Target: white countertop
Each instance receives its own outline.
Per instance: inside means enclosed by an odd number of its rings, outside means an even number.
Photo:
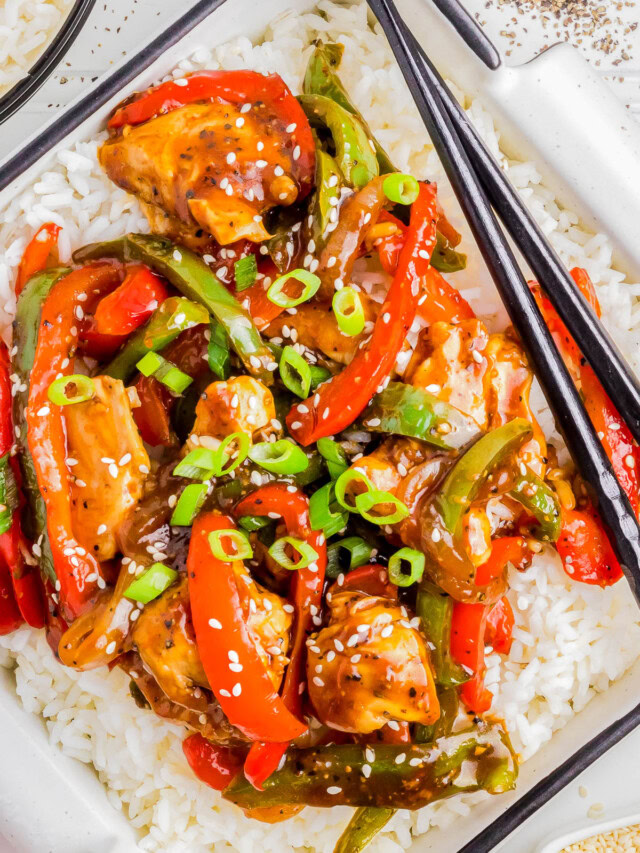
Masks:
[[[53,76],[26,106],[3,125],[0,137],[0,159],[40,126],[125,54],[137,51],[141,33],[147,34],[195,3],[190,0],[98,0],[82,33]],[[526,11],[526,4],[496,0],[466,0],[466,5],[484,25],[509,64],[525,62],[541,49],[561,40],[581,41],[579,48],[612,87],[612,97],[619,97],[640,121],[640,28],[625,33],[625,22],[633,25],[638,16],[638,5],[632,2],[618,11],[610,0],[601,1],[611,12],[612,22],[608,29],[620,43],[608,55],[592,45],[606,33],[602,28],[591,36],[581,36],[559,21]],[[589,822],[587,812],[591,806],[601,804],[603,808],[593,823],[621,812],[631,814],[638,810],[638,792],[640,786],[640,729],[630,735],[539,811],[500,848],[515,853],[532,853],[548,835],[561,835],[572,823]],[[622,50],[630,59],[621,59]]]

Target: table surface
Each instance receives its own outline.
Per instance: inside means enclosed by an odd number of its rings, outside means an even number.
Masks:
[[[555,18],[524,0],[465,0],[466,6],[485,28],[508,64],[520,64],[557,41],[572,41],[611,86],[612,96],[620,98],[634,116],[640,121],[640,27],[635,27],[639,6],[634,2],[618,6],[610,0],[602,0],[602,5],[585,1],[588,8],[606,8],[602,18],[611,20],[588,34],[589,22],[584,19],[567,24],[566,17]],[[0,160],[28,136],[128,53],[134,53],[139,45],[138,34],[152,31],[195,2],[191,0],[111,0],[108,4],[98,1],[85,26],[83,36],[78,39],[52,77],[25,107],[3,125],[0,140]],[[609,817],[637,812],[640,786],[640,729],[627,737],[538,812],[510,837],[503,850],[533,853],[546,837],[563,834],[570,825],[581,822],[595,824]],[[596,819],[587,817],[589,809],[599,812]]]

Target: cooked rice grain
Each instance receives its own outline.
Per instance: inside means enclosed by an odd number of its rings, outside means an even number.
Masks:
[[[56,663],[42,635],[24,629],[0,640],[7,666],[14,667],[18,693],[27,710],[45,716],[52,741],[67,753],[95,766],[115,808],[121,808],[141,834],[141,850],[192,853],[233,848],[244,853],[308,849],[330,853],[352,810],[343,808],[327,810],[307,809],[287,822],[270,826],[245,819],[240,813],[192,776],[181,752],[182,731],[137,708],[128,695],[127,680],[121,671],[77,673]],[[626,581],[606,590],[571,582],[553,549],[544,550],[526,573],[512,573],[510,598],[516,615],[513,649],[508,658],[489,654],[487,682],[495,696],[495,711],[504,716],[517,750],[527,759],[595,695],[621,676],[640,654],[640,619]],[[452,278],[477,311],[495,328],[505,324],[506,316],[453,197],[398,68],[383,36],[368,29],[364,2],[347,7],[321,0],[318,13],[283,15],[273,22],[260,46],[243,37],[213,50],[202,46],[176,69],[174,77],[201,67],[248,68],[281,74],[294,91],[299,91],[312,40],[318,36],[344,42],[343,80],[380,140],[401,170],[437,179],[445,208],[464,235],[464,245],[470,255],[468,269]],[[107,240],[130,230],[149,230],[136,202],[108,181],[97,165],[95,140],[78,143],[57,155],[57,163],[11,201],[0,216],[0,328],[7,327],[16,307],[10,288],[23,248],[35,228],[50,219],[64,226],[60,243],[61,260],[67,261],[72,250],[95,239]],[[630,284],[611,265],[611,246],[607,238],[581,229],[576,214],[563,208],[544,186],[533,163],[508,162],[499,150],[499,135],[487,110],[477,101],[467,105],[469,114],[567,265],[584,265],[596,284],[605,322],[630,361],[639,368],[640,284]],[[400,811],[371,847],[372,853],[399,853],[432,825],[447,826],[490,795],[480,792],[434,804],[416,813]],[[559,443],[552,417],[538,386],[534,393],[534,409],[547,435]]]

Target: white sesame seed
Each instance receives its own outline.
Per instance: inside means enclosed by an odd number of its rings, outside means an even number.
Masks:
[[[393,626],[391,625],[386,625],[381,631],[381,636],[384,638],[390,637],[393,632]]]
[[[342,792],[342,788],[338,786],[331,786],[327,788],[327,793],[331,795],[336,795]]]
[[[632,454],[628,454],[625,458],[625,462],[628,467],[630,468],[634,468],[635,466],[635,460]]]
[[[111,655],[116,649],[116,642],[112,640],[107,646],[105,650],[108,655]]]
[[[240,696],[242,692],[242,686],[239,682],[233,685],[232,692],[233,696],[236,697]]]
[[[409,764],[414,767],[421,765],[424,761],[420,758],[415,757],[410,759]]]
[[[318,687],[322,687],[324,686],[324,682],[320,677],[316,676],[314,676],[312,680],[314,685]]]
[[[97,529],[97,534],[100,535],[106,533],[107,529],[107,525],[103,523]]]
[[[139,465],[139,471],[144,474],[148,474],[150,469],[147,465],[143,464]]]
[[[37,414],[39,417],[43,417],[49,414],[50,410],[48,406],[43,406],[38,410]]]
[[[405,761],[406,757],[406,753],[399,753],[394,760],[396,764],[401,764]]]
[[[298,160],[301,154],[301,149],[299,145],[296,145],[293,152],[293,160],[296,161]]]
[[[259,168],[265,168],[268,164],[269,163],[265,160],[260,159],[256,161],[256,166]]]
[[[119,473],[118,468],[118,467],[115,463],[111,463],[108,467],[109,474],[115,479],[117,479]]]
[[[122,457],[118,463],[119,466],[123,466],[127,464],[131,461],[132,457],[132,453],[127,453],[122,456]]]
[[[235,122],[236,127],[240,128],[241,127],[244,125],[245,121],[246,120],[242,117],[239,117]]]
[[[218,630],[222,629],[222,625],[220,621],[214,618],[212,618],[208,620],[208,622],[209,626],[213,628]]]
[[[400,727],[398,722],[394,720],[390,720],[387,724],[389,728],[395,731],[399,731]]]
[[[181,262],[182,260],[182,255],[179,251],[178,249],[175,249],[173,253],[173,257],[177,262]]]
[[[224,689],[220,689],[219,691],[220,695],[224,697],[229,698],[231,697],[231,693],[228,690]]]
[[[234,163],[236,159],[236,154],[233,152],[229,152],[226,157],[226,163],[230,165]]]
[[[251,355],[250,358],[250,362],[253,367],[257,369],[261,367],[261,363],[259,358],[255,355]]]
[[[297,127],[296,123],[291,123],[285,129],[287,133],[293,133]]]
[[[363,764],[362,768],[362,772],[365,777],[365,778],[369,778],[371,774],[372,770],[371,766],[368,764]]]
[[[441,535],[440,531],[436,528],[435,527],[432,531],[431,536],[433,542],[437,542],[441,540]]]
[[[251,104],[249,103],[247,103],[243,105],[240,110],[241,113],[247,113],[251,108]]]
[[[243,665],[239,663],[235,663],[231,662],[233,663],[229,663],[229,670],[235,673],[241,673],[243,669]]]

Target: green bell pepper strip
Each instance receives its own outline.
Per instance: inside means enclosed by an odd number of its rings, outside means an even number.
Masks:
[[[438,231],[436,245],[431,260],[431,265],[437,270],[442,273],[453,273],[465,269],[467,264],[467,258],[466,254],[458,252],[452,248],[444,236]]]
[[[102,244],[98,243],[83,248],[74,253],[74,259],[78,262],[100,257],[115,256],[128,261],[142,262],[164,277],[179,291],[189,299],[202,305],[214,316],[223,327],[231,343],[249,373],[270,385],[273,380],[272,358],[250,315],[224,286],[200,256],[183,246],[177,246],[170,241],[153,235],[129,234],[120,240]]]
[[[368,761],[366,753],[371,746],[355,744],[331,745],[305,749],[289,749],[284,765],[263,782],[263,791],[257,791],[240,773],[223,792],[223,797],[243,808],[251,808],[301,804],[322,807],[345,805],[363,807],[417,809],[429,803],[463,791],[486,790],[490,793],[501,793],[514,787],[517,775],[517,761],[504,729],[500,725],[481,722],[472,729],[440,739],[434,744],[375,744],[375,760]],[[362,771],[366,764],[372,769],[367,778]],[[464,763],[464,779],[460,778]],[[403,754],[405,759],[395,762]]]
[[[358,119],[330,98],[320,95],[301,95],[298,99],[311,125],[317,127],[326,127],[332,136],[336,151],[335,159],[347,184],[358,189],[364,187],[370,180],[378,175],[378,163],[364,128]]]
[[[344,45],[336,43],[324,43],[319,41],[308,63],[303,84],[303,93],[309,95],[321,95],[329,98],[358,119],[374,146],[379,167],[379,174],[385,174],[397,171],[390,159],[378,142],[361,114],[351,100],[337,73],[344,50]]]
[[[317,248],[321,248],[324,244],[326,228],[331,222],[331,212],[337,204],[336,200],[340,199],[343,182],[343,176],[334,158],[317,145],[316,150],[316,187],[314,200],[311,211],[313,222],[311,229]]]
[[[365,807],[357,809],[343,833],[340,837],[332,853],[359,853],[366,848],[378,832],[382,830],[397,811],[392,808]]]
[[[134,372],[138,361],[150,351],[159,351],[173,341],[183,331],[196,325],[209,323],[209,314],[202,306],[183,297],[173,297],[167,299],[158,307],[146,324],[131,335],[122,349],[102,371],[105,374],[126,382]]]
[[[548,541],[557,541],[562,527],[562,515],[559,501],[554,491],[541,479],[527,467],[526,473],[518,475],[509,494],[537,519],[539,525],[533,532],[536,537]]]
[[[463,667],[453,660],[450,650],[451,624],[453,607],[454,603],[453,599],[434,584],[425,581],[421,585],[417,596],[416,607],[416,613],[421,619],[422,630],[433,647],[431,653],[435,680],[437,685],[447,687],[456,686],[464,683],[471,678],[471,673],[466,672]]]
[[[436,498],[436,503],[449,533],[456,534],[463,516],[491,474],[524,444],[533,434],[532,426],[526,419],[516,418],[508,423],[482,436],[456,463],[447,476]]]
[[[30,512],[25,518],[25,531],[30,540],[38,544],[41,552],[38,561],[43,574],[54,584],[57,580],[47,533],[46,507],[38,486],[36,473],[28,445],[25,411],[28,400],[30,374],[34,361],[40,323],[41,307],[55,283],[72,271],[68,268],[59,267],[35,274],[27,282],[18,299],[14,325],[14,344],[11,370],[20,378],[20,388],[25,387],[24,391],[18,390],[13,399],[13,420],[20,430],[15,439],[19,450],[19,462],[23,480],[23,490],[26,496]]]
[[[362,416],[362,423],[366,431],[397,434],[421,439],[437,447],[445,449],[461,449],[479,436],[480,430],[476,422],[459,410],[425,390],[400,382],[390,382],[383,391],[375,395]]]

